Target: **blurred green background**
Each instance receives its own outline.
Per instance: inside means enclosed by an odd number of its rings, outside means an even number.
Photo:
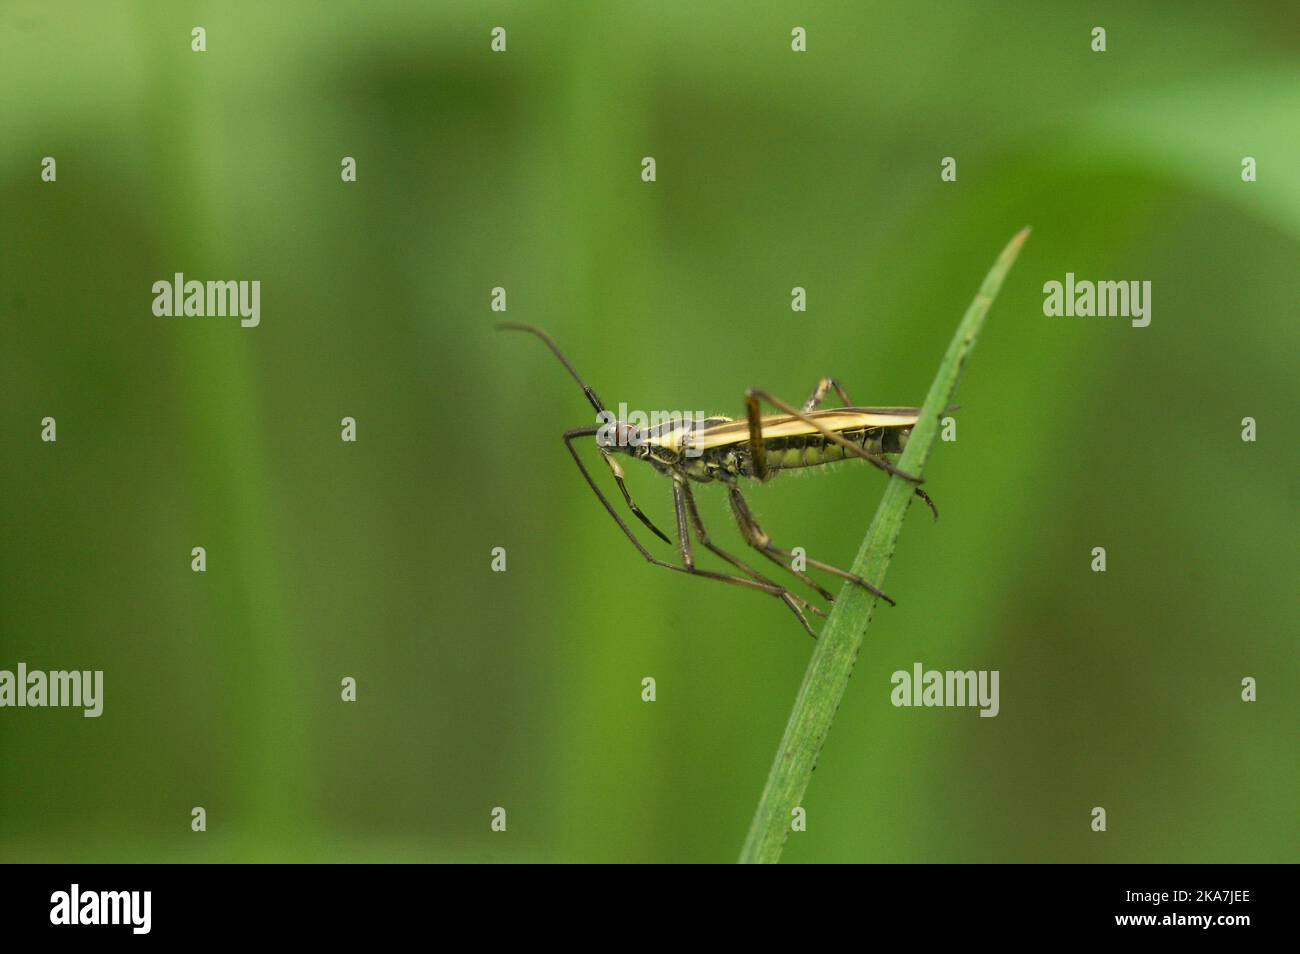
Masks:
[[[545,326],[609,404],[738,414],[752,384],[800,401],[821,375],[839,376],[860,404],[919,403],[959,317],[999,249],[1022,224],[1036,229],[993,310],[960,391],[959,441],[938,446],[928,474],[943,520],[913,508],[886,585],[900,606],[879,611],[806,800],[809,830],[790,839],[787,861],[1293,861],[1297,859],[1297,418],[1300,73],[1293,3],[1039,3],[6,3],[0,7],[0,370],[3,376],[0,667],[104,669],[105,713],[96,721],[69,710],[0,709],[0,858],[11,860],[731,861],[736,857],[812,645],[775,600],[645,566],[582,484],[557,435],[592,420],[581,394],[537,340],[492,332],[491,288],[506,287],[510,319]],[[754,488],[750,503],[777,541],[845,566],[851,561],[885,484],[870,468],[847,465]],[[153,317],[151,284],[174,274],[262,281],[262,323]],[[999,669],[1002,713],[892,707],[889,674],[919,661],[931,669]],[[1044,281],[1079,278],[1151,280],[1152,324],[1042,315]],[[668,481],[630,464],[630,489],[660,526],[672,524]],[[718,488],[700,488],[701,506],[720,543],[744,551]],[[1092,546],[1108,548],[1108,573],[1089,571]],[[43,416],[58,418],[58,444],[39,441]],[[1259,702],[1239,701],[1242,677],[1259,679]],[[489,51],[491,27],[507,27],[508,52]],[[488,830],[493,806],[508,809],[508,833]],[[790,52],[791,27],[807,28],[808,53]],[[1107,833],[1089,831],[1092,806],[1108,809]],[[41,157],[57,158],[58,182],[40,182]],[[191,807],[207,808],[208,832],[190,832]],[[958,159],[958,181],[940,182],[941,157]],[[341,157],[357,158],[358,181],[340,182]],[[808,288],[808,312],[790,311],[793,286]],[[207,53],[190,52],[191,27],[207,29]],[[357,418],[357,443],[340,441],[341,417]],[[1240,441],[1242,417],[1258,419],[1258,442]],[[355,705],[338,699],[346,675],[360,684]],[[1108,52],[1089,50],[1093,26],[1108,30]],[[1258,182],[1241,181],[1241,157],[1257,158]],[[490,572],[494,546],[508,549],[508,572]],[[641,702],[642,677],[656,677],[659,701]],[[190,548],[202,545],[209,570],[191,573]],[[658,182],[639,179],[645,155],[657,158]]]

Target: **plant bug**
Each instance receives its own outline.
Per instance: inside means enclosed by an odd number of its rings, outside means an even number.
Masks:
[[[677,419],[650,427],[638,427],[614,417],[545,331],[523,323],[498,323],[497,329],[527,332],[542,340],[581,387],[603,424],[568,430],[561,436],[583,477],[611,517],[644,558],[653,565],[770,594],[787,605],[810,635],[817,638],[804,611],[822,616],[826,613],[714,544],[703,522],[691,487],[692,483],[721,482],[726,488],[733,515],[748,545],[832,603],[834,595],[794,564],[794,553],[776,545],[756,520],[740,489],[740,478],[767,481],[783,470],[816,466],[857,457],[890,474],[919,485],[923,479],[897,469],[885,456],[901,453],[920,414],[918,407],[855,407],[842,385],[834,378],[822,378],[799,410],[759,388],[746,391],[746,417],[743,421],[719,416]],[[574,447],[575,439],[595,436],[598,451],[609,468],[630,512],[648,529],[670,546],[674,542],[645,515],[627,490],[620,455],[645,461],[672,480],[680,565],[656,558],[642,543],[601,490]],[[862,577],[806,556],[806,565],[850,581],[894,606],[895,601]],[[738,570],[743,576],[706,570],[695,565],[691,531],[699,544]],[[835,409],[820,406],[832,388],[844,405]],[[914,490],[939,517],[932,500],[918,485]],[[779,414],[761,415],[763,402],[779,410]]]

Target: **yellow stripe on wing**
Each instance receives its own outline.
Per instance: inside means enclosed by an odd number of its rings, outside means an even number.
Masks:
[[[919,407],[890,407],[886,408],[841,408],[810,412],[807,416],[827,428],[838,432],[880,427],[903,427],[915,424],[919,415]],[[749,434],[747,421],[734,421],[705,429],[697,435],[697,445],[701,450],[747,442]],[[763,439],[808,435],[821,432],[816,428],[794,416],[787,415],[768,415],[760,419]]]

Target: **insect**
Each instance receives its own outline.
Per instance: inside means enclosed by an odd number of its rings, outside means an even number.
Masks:
[[[762,592],[781,599],[812,637],[817,637],[805,613],[826,616],[824,611],[714,544],[699,514],[691,483],[719,482],[725,486],[733,514],[747,545],[832,603],[834,595],[796,565],[795,554],[775,544],[755,518],[740,488],[741,477],[763,482],[788,469],[809,467],[857,457],[888,473],[919,485],[923,479],[897,469],[886,457],[903,451],[921,410],[915,407],[855,407],[841,384],[833,378],[822,378],[799,410],[763,390],[746,391],[746,420],[721,417],[672,419],[667,423],[641,428],[615,418],[546,333],[530,325],[506,321],[496,328],[530,333],[545,343],[579,385],[604,424],[567,430],[561,437],[589,487],[622,531],[649,564]],[[619,455],[643,460],[672,480],[677,542],[681,565],[659,559],[644,545],[600,489],[574,446],[575,439],[593,437],[631,514],[665,543],[674,544],[636,504],[627,488]],[[894,606],[896,602],[864,578],[806,556],[803,564],[850,581]],[[691,531],[698,543],[744,575],[720,573],[696,566]],[[832,388],[843,404],[840,408],[821,408],[824,398]],[[918,485],[913,491],[939,516],[932,500]],[[761,415],[763,401],[777,409],[779,414]]]

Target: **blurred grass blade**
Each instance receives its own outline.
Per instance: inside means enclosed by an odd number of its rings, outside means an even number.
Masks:
[[[743,863],[773,863],[779,860],[790,830],[792,808],[799,806],[853,669],[877,598],[855,586],[844,586],[820,634],[739,859]],[[994,264],[961,321],[930,388],[917,423],[898,464],[902,471],[921,475],[939,431],[942,413],[951,402],[963,369],[991,305],[1030,231],[1028,226],[1013,237]],[[913,484],[892,476],[851,571],[878,585],[882,585],[909,505],[913,498]]]

